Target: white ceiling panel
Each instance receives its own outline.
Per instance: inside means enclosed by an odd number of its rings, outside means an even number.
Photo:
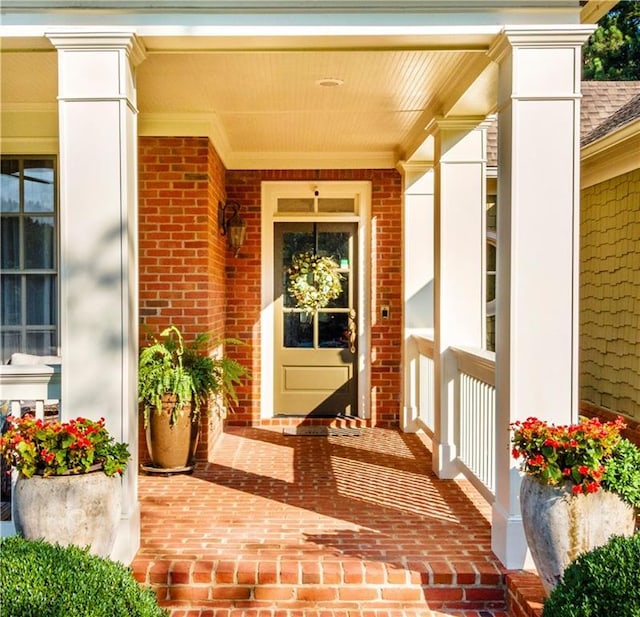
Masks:
[[[275,50],[175,49],[169,45],[162,51],[159,38],[153,39],[153,47],[137,70],[138,98],[140,134],[169,135],[208,133],[228,168],[243,168],[261,161],[271,167],[291,166],[297,155],[300,166],[387,166],[410,156],[426,136],[425,129],[434,116],[448,112],[443,107],[451,104],[450,92],[465,92],[481,74],[483,50],[385,49],[316,49],[310,42],[309,49]],[[55,106],[57,93],[57,64],[55,51],[15,51],[0,53],[0,64],[3,109],[14,113],[44,105]],[[464,100],[464,113],[478,115],[492,110],[494,87],[477,88],[478,94]],[[338,79],[341,85],[320,87],[319,80]],[[9,115],[2,121],[11,122]]]

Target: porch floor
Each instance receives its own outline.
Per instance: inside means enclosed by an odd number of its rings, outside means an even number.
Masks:
[[[282,427],[247,428],[229,427],[219,441],[213,463],[199,463],[192,475],[140,475],[139,491],[142,513],[141,547],[132,565],[136,579],[152,586],[173,617],[433,617],[444,615],[471,617],[505,617],[506,574],[490,548],[489,505],[464,481],[438,480],[432,472],[428,438],[381,428],[363,428],[360,436],[283,436]]]

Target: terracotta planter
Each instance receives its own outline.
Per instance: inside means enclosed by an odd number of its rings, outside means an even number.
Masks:
[[[166,394],[163,398],[163,407],[160,413],[154,408],[150,410],[149,423],[146,429],[146,441],[149,454],[154,467],[169,471],[174,470],[178,471],[190,467],[193,463],[199,432],[199,423],[192,421],[191,405],[185,406],[182,412],[178,414],[175,422],[171,422],[171,416],[175,403],[175,396]]]
[[[559,582],[566,567],[580,554],[605,544],[612,535],[632,535],[635,527],[635,513],[633,508],[620,499],[618,495],[603,490],[587,495],[572,495],[570,482],[561,487],[545,485],[531,476],[525,476],[522,480],[520,495],[520,504],[525,535],[536,568],[548,595]]]
[[[90,553],[108,558],[112,550],[121,514],[121,485],[120,476],[107,476],[101,470],[85,474],[43,477],[36,475],[30,478],[19,475],[13,496],[13,517],[16,531],[28,539],[43,539],[49,542],[64,545],[74,544],[81,547],[90,546]]]

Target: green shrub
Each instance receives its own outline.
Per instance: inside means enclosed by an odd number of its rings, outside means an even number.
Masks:
[[[119,563],[91,555],[86,550],[74,546],[64,547],[40,541],[26,540],[18,536],[0,539],[0,617],[163,617],[168,614],[158,606],[152,590],[142,588],[133,578],[129,569]]]
[[[611,459],[606,464],[602,481],[602,485],[605,489],[618,494],[622,499],[636,508],[640,507],[640,448],[626,439],[622,439],[613,451]]]
[[[580,556],[565,570],[562,580],[553,590],[544,605],[543,617],[640,617],[640,532],[630,537],[614,537],[605,545]]]

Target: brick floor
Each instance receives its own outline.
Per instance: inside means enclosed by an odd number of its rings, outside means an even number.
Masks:
[[[505,617],[506,574],[490,549],[489,506],[464,482],[438,479],[431,473],[431,455],[425,438],[388,429],[364,428],[361,436],[319,437],[283,436],[281,427],[260,428],[229,427],[215,450],[215,462],[198,464],[193,475],[141,476],[139,486],[142,513],[141,548],[132,565],[136,579],[153,587],[162,605],[170,607],[172,617],[431,617],[446,615],[461,617]]]

